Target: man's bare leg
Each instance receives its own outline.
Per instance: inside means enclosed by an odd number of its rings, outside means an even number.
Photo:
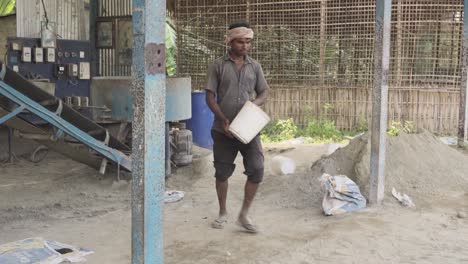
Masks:
[[[247,215],[252,203],[259,185],[260,184],[252,182],[248,180],[247,179],[245,186],[244,200],[243,203],[242,208],[239,215],[238,221],[239,225],[243,227],[249,232],[255,233],[258,231],[256,226],[254,226],[250,219],[249,219]]]
[[[226,205],[228,186],[228,180],[224,181],[220,181],[216,178],[216,189],[218,198],[219,206],[219,215],[217,219],[212,223],[212,227],[215,228],[222,229],[227,221],[227,212]]]

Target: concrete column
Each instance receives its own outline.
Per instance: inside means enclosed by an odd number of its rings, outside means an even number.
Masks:
[[[390,47],[391,21],[391,0],[376,0],[376,14],[374,60],[375,65],[372,113],[371,140],[370,177],[370,203],[375,204],[380,204],[384,198],[385,166],[386,138],[386,134],[388,118],[388,79],[389,69]]]
[[[165,30],[166,0],[133,0],[133,21],[134,33],[132,73],[133,79],[132,93],[133,97],[133,125],[132,157],[133,161],[132,174],[132,264],[138,264],[148,263],[157,264],[164,262],[163,246],[163,212],[165,184],[165,110],[166,83],[165,70]]]
[[[467,16],[468,12],[468,0],[464,0],[463,26],[462,52],[461,65],[462,68],[461,73],[460,98],[459,115],[458,138],[458,146],[462,147],[466,138],[467,124],[468,114],[468,110],[466,102],[467,101],[467,97],[468,81],[467,83],[468,75],[468,69],[467,71],[468,63],[468,20]]]

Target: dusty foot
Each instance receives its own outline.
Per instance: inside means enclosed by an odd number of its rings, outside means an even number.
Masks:
[[[219,217],[212,222],[212,227],[218,229],[223,229],[225,225],[227,222],[227,215],[220,215]]]
[[[248,217],[240,216],[239,217],[237,221],[237,225],[238,225],[243,228],[244,228],[246,232],[253,233],[258,233],[258,227],[252,223],[252,222]]]

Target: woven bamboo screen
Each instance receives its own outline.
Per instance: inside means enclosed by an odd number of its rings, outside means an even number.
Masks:
[[[340,129],[355,129],[366,124],[371,110],[371,94],[373,82],[373,68],[375,0],[305,0],[299,1],[270,0],[177,0],[175,12],[178,36],[178,73],[191,75],[194,89],[203,89],[207,67],[212,61],[227,52],[223,41],[227,26],[232,22],[239,20],[248,20],[255,32],[254,44],[251,56],[261,63],[272,90],[266,110],[274,119],[293,118],[299,124],[304,124],[306,115],[325,116],[334,120]],[[393,0],[389,106],[389,121],[414,121],[417,126],[441,133],[455,133],[458,115],[458,91],[460,83],[460,67],[459,63],[463,13],[463,0]]]

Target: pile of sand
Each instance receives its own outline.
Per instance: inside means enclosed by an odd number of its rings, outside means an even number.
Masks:
[[[391,196],[391,191],[394,187],[397,191],[408,194],[419,206],[428,205],[441,198],[455,198],[468,191],[468,156],[455,149],[444,144],[434,136],[427,132],[416,134],[408,134],[402,133],[397,136],[387,136],[386,168],[385,173],[385,201],[394,200]],[[351,141],[349,145],[324,158],[319,160],[312,165],[312,173],[314,179],[323,173],[347,175],[359,185],[363,194],[369,198],[369,177],[370,145],[369,136],[365,135]]]

